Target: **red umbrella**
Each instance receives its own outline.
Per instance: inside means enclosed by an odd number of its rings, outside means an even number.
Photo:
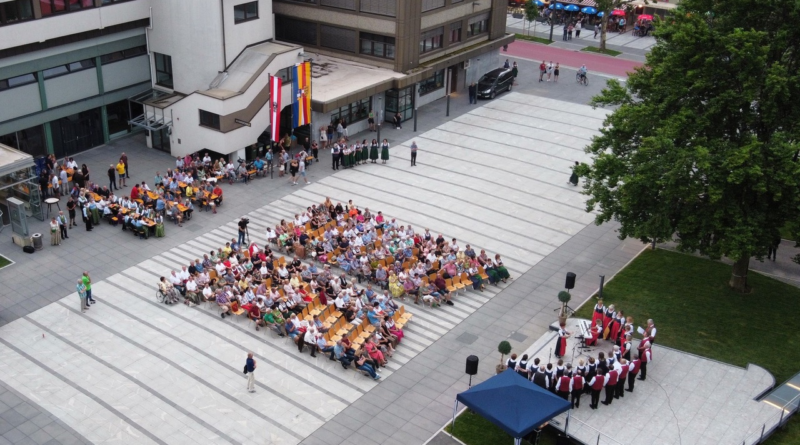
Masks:
[[[625,10],[621,9],[616,9],[612,11],[611,15],[614,16],[625,16],[626,14]]]
[[[639,15],[638,18],[640,20],[648,20],[652,21],[653,20],[653,16],[648,14],[641,14],[643,15]]]

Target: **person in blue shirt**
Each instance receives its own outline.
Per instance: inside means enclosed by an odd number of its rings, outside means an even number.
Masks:
[[[156,211],[163,215],[165,208],[165,202],[161,196],[160,195],[156,201]]]
[[[255,391],[255,381],[254,372],[257,366],[257,364],[253,357],[253,352],[248,352],[246,363],[244,369],[247,375],[247,390],[252,393],[256,392]]]
[[[371,325],[376,326],[376,327],[380,325],[381,316],[380,309],[378,302],[374,302],[372,306],[367,313],[367,317]]]
[[[259,156],[256,160],[254,163],[254,167],[257,169],[255,170],[259,171],[259,172],[263,170],[265,164],[264,163]]]

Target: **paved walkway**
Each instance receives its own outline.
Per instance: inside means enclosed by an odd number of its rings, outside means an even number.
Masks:
[[[543,59],[547,62],[560,63],[562,67],[577,68],[585,64],[589,72],[590,83],[592,83],[592,74],[599,72],[616,76],[620,78],[627,78],[627,73],[642,65],[641,63],[627,60],[620,60],[602,55],[575,51],[523,40],[519,40],[509,44],[506,54],[509,56],[527,59],[536,63],[538,73],[538,65]],[[562,80],[574,81],[574,74],[568,79],[562,74]]]

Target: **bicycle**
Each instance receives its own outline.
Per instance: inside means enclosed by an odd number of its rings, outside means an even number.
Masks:
[[[583,76],[580,72],[576,74],[576,82],[582,84],[586,86],[588,86],[588,76],[587,74],[583,74]]]

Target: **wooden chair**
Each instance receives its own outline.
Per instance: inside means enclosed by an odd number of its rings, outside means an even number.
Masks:
[[[464,285],[466,289],[471,289],[473,285],[471,280],[466,272],[463,272],[460,276],[460,283]]]
[[[479,275],[480,275],[483,280],[487,280],[487,281],[491,278],[486,273],[484,268],[482,266],[478,266]]]
[[[462,282],[461,284],[460,277],[456,276],[451,279],[452,285],[458,290],[456,291],[461,290],[466,288],[466,287]]]

